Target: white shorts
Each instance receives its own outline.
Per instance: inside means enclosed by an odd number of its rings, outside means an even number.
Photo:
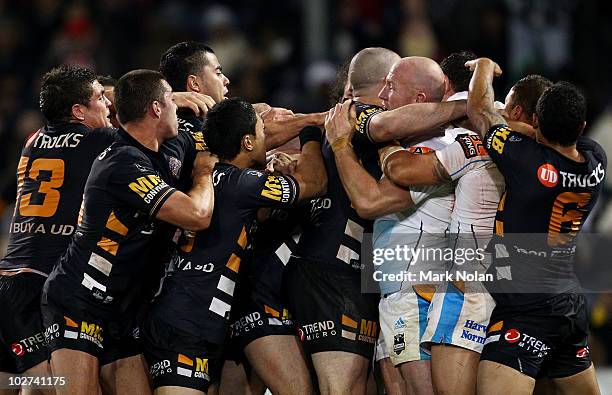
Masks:
[[[437,285],[428,314],[428,322],[421,340],[421,346],[426,352],[430,352],[432,344],[447,344],[456,346],[481,353],[484,345],[488,323],[495,304],[493,299],[480,282],[471,282],[467,283],[448,283]]]
[[[381,334],[379,332],[379,337],[377,340],[374,358],[374,362],[378,362],[383,359],[388,358],[390,357],[383,338]]]
[[[386,297],[381,298],[379,305],[379,316],[382,340],[381,344],[394,366],[410,361],[429,360],[430,356],[421,349],[420,344],[427,325],[427,317],[432,293],[422,292],[417,293],[412,290],[393,293]]]

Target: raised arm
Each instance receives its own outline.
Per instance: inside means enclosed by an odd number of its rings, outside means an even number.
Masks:
[[[172,194],[165,202],[158,212],[156,218],[180,227],[186,230],[195,231],[206,229],[210,224],[214,207],[214,191],[212,179],[212,172],[217,159],[208,152],[199,152],[194,163],[192,179],[193,182],[192,187],[186,194],[179,192]]]
[[[475,60],[469,61],[464,65],[474,72],[469,85],[469,91],[467,107],[467,114],[475,130],[483,137],[490,127],[497,124],[506,124],[506,121],[500,113],[494,108],[494,92],[492,84],[494,76],[499,76],[502,72],[501,68],[489,58],[480,58]]]
[[[400,140],[407,137],[412,137],[439,127],[445,124],[466,116],[466,101],[463,100],[438,103],[419,103],[409,104],[393,110],[381,112],[373,116],[369,126],[369,134],[371,139],[375,142],[385,142],[395,140]]]
[[[352,135],[355,130],[349,120],[350,101],[346,101],[344,104],[335,106],[330,112],[326,119],[325,126],[327,137],[334,153],[337,168],[344,188],[354,208],[359,216],[366,219],[372,219],[408,208],[413,204],[409,191],[395,186],[386,178],[378,182],[365,170],[357,158],[351,144]]]

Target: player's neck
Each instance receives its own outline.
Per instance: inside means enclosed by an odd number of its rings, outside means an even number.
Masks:
[[[576,162],[583,162],[586,160],[581,153],[577,149],[575,144],[568,146],[563,146],[557,143],[553,143],[548,141],[545,137],[540,134],[536,135],[538,143],[539,143],[552,149],[556,151],[567,158]]]
[[[229,161],[220,161],[222,162],[230,164],[240,169],[253,167],[253,162],[249,157],[249,156],[241,152],[233,159]]]
[[[161,143],[158,139],[156,135],[151,133],[152,130],[156,130],[155,127],[148,125],[144,122],[132,122],[132,123],[123,124],[123,128],[136,140],[143,146],[152,151],[157,152],[159,151],[159,147]]]

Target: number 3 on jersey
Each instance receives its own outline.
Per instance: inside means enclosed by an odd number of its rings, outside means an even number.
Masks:
[[[29,171],[26,171],[29,161],[29,157],[21,157],[18,168],[18,205],[20,215],[25,216],[50,217],[55,214],[60,200],[60,192],[57,190],[63,185],[64,179],[64,161],[60,159],[39,158],[32,161]],[[33,192],[43,195],[42,201],[39,205],[31,202]],[[39,182],[38,190],[34,192],[33,187],[23,191],[26,178],[30,184]]]

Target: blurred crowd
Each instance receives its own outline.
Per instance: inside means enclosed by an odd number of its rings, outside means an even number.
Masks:
[[[37,105],[40,76],[52,67],[63,63],[84,65],[95,69],[98,74],[117,77],[134,68],[158,68],[160,53],[174,43],[186,40],[204,41],[214,49],[230,81],[230,96],[239,96],[254,102],[264,102],[301,112],[322,111],[329,107],[329,96],[334,87],[338,67],[364,46],[383,46],[395,50],[402,56],[419,55],[439,60],[453,51],[467,49],[497,61],[504,71],[496,92],[504,92],[519,78],[530,73],[540,73],[553,80],[567,79],[582,88],[588,100],[588,133],[612,154],[612,80],[609,76],[612,61],[608,55],[612,48],[612,2],[604,0],[295,0],[272,1],[240,0],[221,2],[199,0],[157,1],[153,0],[0,0],[0,210],[11,206],[15,193],[15,170],[21,146],[26,136],[44,124]],[[593,295],[592,319],[596,361],[612,363],[612,295]],[[612,234],[612,177],[608,177],[607,186],[600,207],[591,220],[591,231]],[[12,210],[4,210],[3,235]]]

